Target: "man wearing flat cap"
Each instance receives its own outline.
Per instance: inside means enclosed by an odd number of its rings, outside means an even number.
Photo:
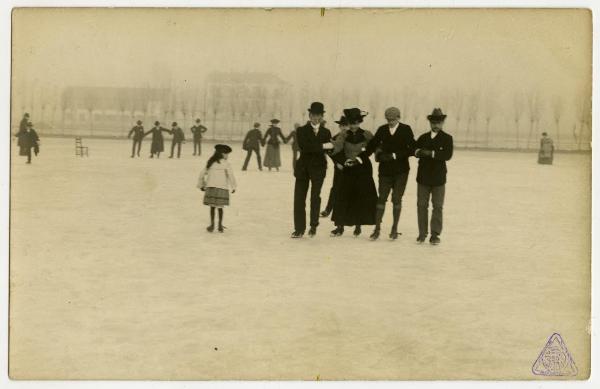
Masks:
[[[419,234],[417,238],[417,243],[423,243],[428,235],[428,210],[430,198],[433,208],[431,218],[431,232],[430,243],[436,245],[440,243],[440,235],[442,231],[443,219],[443,210],[447,169],[446,162],[452,158],[453,152],[453,137],[442,130],[446,116],[440,108],[435,108],[431,114],[426,117],[430,123],[431,131],[421,135],[416,142],[415,156],[419,159],[417,178],[417,205]]]
[[[310,119],[305,125],[298,128],[296,135],[300,154],[294,169],[295,180],[294,197],[294,231],[290,237],[295,238],[300,238],[304,235],[306,228],[306,199],[310,185],[310,222],[309,237],[315,236],[318,224],[321,199],[320,194],[325,177],[327,167],[326,152],[333,149],[330,131],[321,124],[324,112],[324,105],[319,102],[313,102],[308,110]]]
[[[174,152],[176,146],[177,148],[177,158],[180,158],[181,152],[181,146],[184,141],[185,143],[185,136],[183,130],[178,126],[177,122],[173,122],[171,132],[172,135],[171,154],[169,158],[174,158]]]
[[[262,143],[263,136],[260,130],[260,123],[255,122],[252,129],[248,131],[242,143],[242,149],[246,151],[247,153],[243,166],[242,170],[246,171],[253,152],[256,153],[258,166],[259,170],[262,171],[262,164],[261,160],[260,147]]]
[[[413,131],[410,126],[400,122],[400,110],[394,106],[385,110],[386,124],[379,127],[367,147],[367,153],[375,152],[375,158],[379,165],[378,170],[379,192],[376,210],[376,225],[371,237],[372,241],[378,239],[380,235],[381,225],[387,200],[391,191],[393,222],[389,237],[394,240],[398,238],[398,225],[401,213],[402,199],[407,183],[410,167],[408,159],[414,152],[415,143]]]
[[[136,154],[136,147],[137,149],[137,156],[140,157],[140,151],[142,142],[144,135],[144,129],[142,125],[142,121],[138,120],[136,125],[130,131],[127,138],[131,138],[133,134],[133,140],[132,153],[131,158],[134,158]]]
[[[197,118],[195,122],[196,124],[190,128],[193,135],[194,151],[193,155],[197,155],[200,156],[201,154],[201,148],[202,138],[203,134],[208,130],[205,126],[201,125],[201,120]]]

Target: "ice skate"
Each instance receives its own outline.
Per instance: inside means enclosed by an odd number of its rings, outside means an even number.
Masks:
[[[380,235],[380,230],[379,228],[375,228],[375,229],[371,235],[370,236],[370,240],[372,240],[374,241],[378,239]]]
[[[336,227],[336,229],[335,229],[330,232],[330,236],[333,237],[338,237],[342,236],[344,232],[344,228],[342,227]]]
[[[361,235],[362,231],[361,226],[356,226],[353,232],[354,237],[357,237]]]
[[[212,233],[214,230],[214,225],[211,225],[207,227],[207,231]]]
[[[226,228],[226,227],[221,225],[221,226],[218,227],[218,231],[221,233],[223,233]]]
[[[416,240],[417,243],[420,244],[425,242],[426,236],[420,235],[419,235]]]
[[[430,239],[430,244],[435,245],[437,245],[441,243],[441,241],[438,235],[432,235]]]
[[[295,231],[291,234],[291,238],[295,239],[302,238],[304,234],[304,232],[302,231]]]
[[[309,237],[313,238],[316,234],[317,228],[313,226],[313,227],[310,228],[308,233]]]
[[[397,232],[397,230],[396,229],[392,229],[389,235],[389,238],[392,240],[396,240],[401,233]]]
[[[330,215],[331,211],[327,210],[323,210],[320,214],[321,217],[328,217]]]

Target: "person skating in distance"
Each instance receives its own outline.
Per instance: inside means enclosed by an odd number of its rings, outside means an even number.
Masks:
[[[174,158],[174,152],[176,146],[177,148],[177,158],[180,158],[181,152],[182,143],[185,143],[185,136],[183,130],[178,126],[177,122],[173,122],[171,132],[172,135],[171,154],[169,158]]]
[[[446,116],[440,108],[435,108],[431,114],[426,117],[430,123],[431,131],[421,135],[416,142],[415,156],[419,159],[417,177],[417,205],[419,234],[417,238],[417,243],[424,243],[428,233],[428,209],[430,198],[433,208],[431,218],[431,232],[430,243],[435,245],[440,243],[440,236],[443,224],[443,210],[447,169],[446,162],[452,158],[453,152],[453,137],[442,130]]]
[[[322,125],[321,121],[325,112],[323,104],[319,102],[313,102],[308,110],[310,120],[303,126],[298,128],[297,137],[300,154],[294,170],[295,179],[294,198],[294,229],[291,238],[300,238],[304,235],[306,228],[306,197],[310,186],[310,224],[309,237],[315,237],[319,221],[319,215],[321,199],[320,194],[326,173],[327,163],[325,155],[327,151],[333,149],[330,131]]]
[[[133,137],[132,153],[131,158],[135,158],[136,153],[139,158],[141,147],[142,141],[144,137],[144,129],[142,125],[142,121],[138,120],[135,126],[129,131],[128,138],[131,138],[133,134]]]
[[[269,172],[274,167],[278,172],[281,165],[280,148],[280,144],[279,137],[285,144],[285,139],[280,128],[276,125],[280,122],[278,119],[272,119],[270,127],[267,130],[262,141],[262,145],[266,144],[266,149],[264,161],[263,165],[268,168]]]
[[[407,183],[410,166],[408,159],[414,154],[415,146],[414,134],[410,126],[400,122],[400,110],[394,106],[385,110],[386,124],[379,127],[367,148],[370,152],[375,152],[375,159],[379,164],[378,170],[379,192],[376,210],[376,226],[370,238],[375,241],[380,237],[381,225],[387,200],[391,192],[393,222],[389,237],[394,241],[398,236],[398,225],[401,213],[402,199]]]
[[[36,131],[35,131],[31,122],[28,122],[23,130],[21,130],[14,136],[18,138],[19,154],[21,156],[27,156],[27,164],[31,164],[32,156],[32,148],[36,156],[38,155],[39,151],[39,138]]]
[[[191,127],[191,131],[193,135],[194,149],[194,154],[193,152],[194,157],[196,155],[200,156],[201,154],[202,139],[203,135],[207,130],[206,126],[201,125],[201,121],[200,119],[196,119],[195,124],[196,122],[196,125]]]
[[[542,132],[542,137],[540,141],[540,149],[538,153],[538,164],[553,164],[554,145],[553,141],[546,132]]]
[[[236,182],[233,170],[227,159],[232,150],[230,146],[222,144],[217,144],[213,155],[208,160],[205,168],[200,173],[197,187],[201,190],[205,192],[204,197],[203,204],[210,207],[210,224],[206,230],[213,233],[215,226],[215,209],[218,209],[218,231],[223,233],[225,228],[223,225],[224,207],[229,205],[230,201],[230,191],[235,194],[236,186]]]
[[[160,157],[160,153],[164,151],[164,138],[162,133],[165,132],[170,134],[169,130],[160,126],[160,122],[155,120],[154,127],[144,134],[144,137],[148,135],[148,134],[152,134],[151,153],[150,158],[154,158],[154,154],[158,158]]]
[[[247,170],[248,164],[253,152],[256,153],[258,165],[259,170],[262,171],[261,157],[260,150],[262,139],[262,134],[260,130],[260,123],[256,122],[253,126],[253,129],[249,130],[246,135],[242,143],[242,149],[246,151],[247,153],[242,169],[243,171]]]

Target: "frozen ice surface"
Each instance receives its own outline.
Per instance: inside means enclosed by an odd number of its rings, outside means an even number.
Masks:
[[[226,233],[207,234],[208,208],[202,205],[202,192],[195,188],[198,174],[213,148],[210,143],[203,144],[203,157],[192,157],[192,143],[183,145],[183,159],[148,159],[149,141],[143,143],[142,158],[130,159],[130,141],[83,139],[90,148],[90,158],[75,158],[73,139],[42,138],[42,154],[27,166],[13,144],[11,186],[11,218],[10,373],[12,378],[90,378],[237,379],[250,378],[325,379],[532,378],[531,367],[550,334],[560,332],[583,378],[589,373],[590,259],[590,154],[557,154],[553,166],[538,165],[534,153],[457,151],[449,166],[441,246],[417,245],[415,162],[413,158],[399,228],[403,235],[395,242],[386,238],[391,222],[391,203],[386,210],[381,241],[368,241],[372,227],[365,226],[361,237],[354,239],[349,228],[343,237],[330,239],[331,221],[322,218],[317,237],[291,240],[293,181],[290,146],[283,146],[281,172],[259,172],[253,159],[247,172],[240,171],[245,152],[236,143],[230,161],[235,166],[239,188],[225,212]],[[322,194],[324,208],[332,175],[330,168]]]

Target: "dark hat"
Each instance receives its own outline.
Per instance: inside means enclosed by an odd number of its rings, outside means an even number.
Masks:
[[[230,153],[232,150],[230,146],[223,144],[218,144],[214,146],[216,151],[221,153],[226,154]]]
[[[172,125],[173,126],[177,126],[177,122],[173,122]]]
[[[160,122],[159,121],[155,121],[154,124],[156,126],[160,125]]]
[[[272,119],[269,121],[273,124],[277,124],[281,121],[275,118],[273,119]]]
[[[143,121],[139,120],[137,122],[138,125],[142,124],[142,122]]]
[[[543,132],[542,135],[543,136],[547,136],[547,132]]]
[[[348,121],[344,115],[342,115],[338,121],[335,121],[335,123],[337,123],[341,125],[347,125],[348,123]]]
[[[446,117],[448,115],[443,114],[441,108],[434,108],[431,114],[427,116],[427,118],[429,121],[438,122],[443,121]]]
[[[368,115],[368,113],[360,110],[359,108],[352,108],[348,109],[344,109],[343,111],[345,116],[348,123],[361,123],[363,122],[363,118]]]
[[[29,113],[24,113],[24,117],[29,117],[30,116]]]
[[[254,128],[259,127],[260,127],[260,123],[256,122],[255,122],[253,126]]]
[[[324,109],[324,105],[320,102],[313,102],[308,110],[311,113],[317,114],[321,114],[325,113]]]
[[[196,119],[196,123],[200,123],[202,121],[199,119],[200,118]]]

